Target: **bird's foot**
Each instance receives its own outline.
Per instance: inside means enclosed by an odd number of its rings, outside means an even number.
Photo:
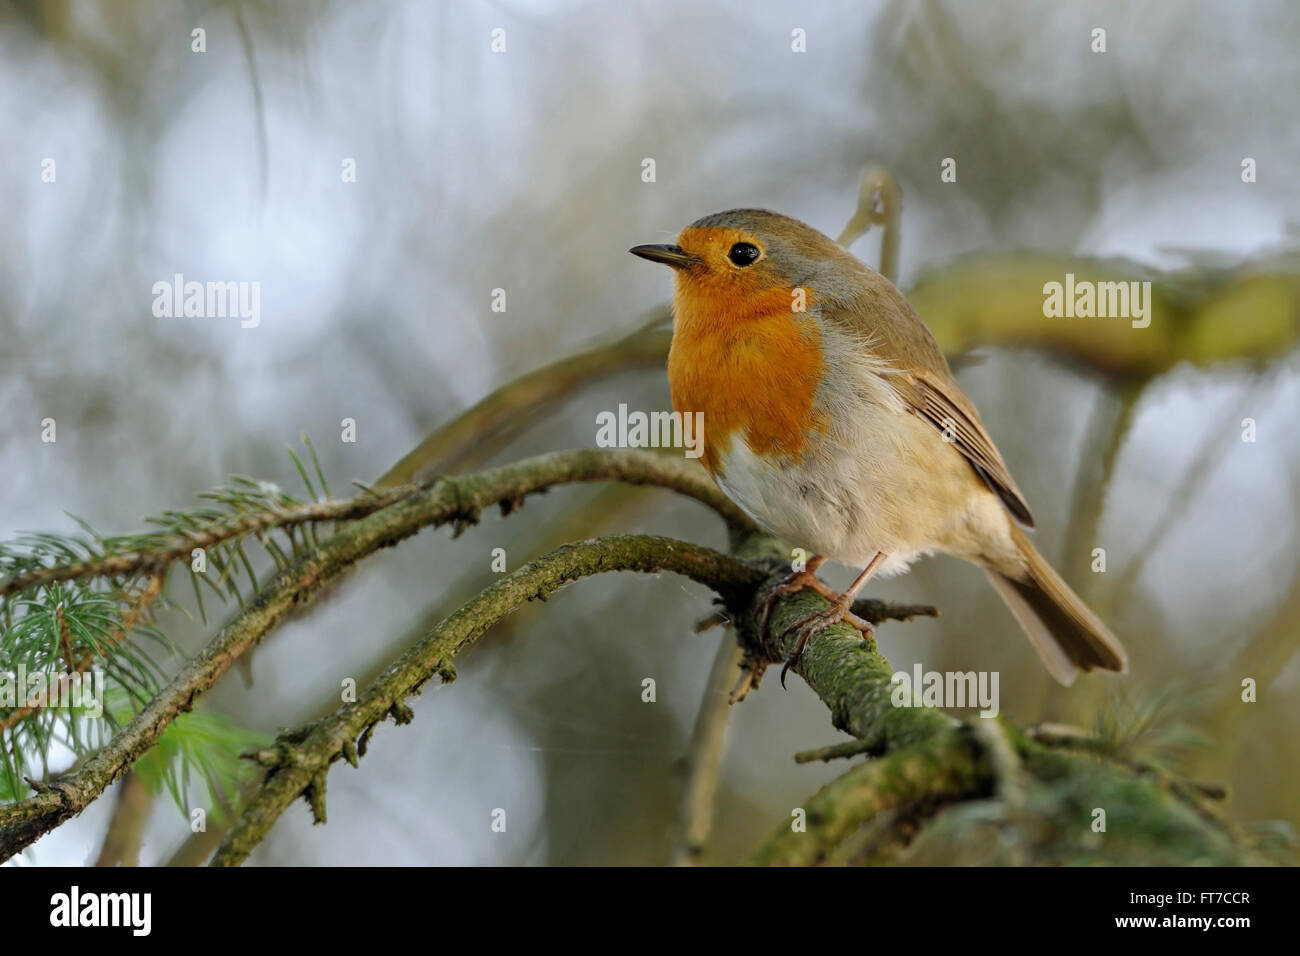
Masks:
[[[837,595],[830,608],[815,613],[806,617],[787,628],[781,636],[782,640],[792,633],[796,634],[796,639],[781,670],[780,679],[781,684],[784,689],[786,673],[797,664],[809,640],[826,628],[841,622],[847,622],[867,637],[873,636],[874,628],[871,623],[852,613],[849,595]]]
[[[822,562],[822,558],[815,558],[806,570],[794,572],[781,579],[768,591],[759,607],[758,618],[758,632],[761,638],[766,635],[767,627],[773,608],[780,598],[800,591],[806,588],[811,589],[833,603],[838,601],[842,596],[825,585],[816,577],[815,570]]]

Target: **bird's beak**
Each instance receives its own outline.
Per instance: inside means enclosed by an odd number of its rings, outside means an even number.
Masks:
[[[696,257],[685,252],[680,246],[673,244],[644,244],[632,247],[629,252],[644,259],[668,265],[676,269],[689,267],[697,261]]]

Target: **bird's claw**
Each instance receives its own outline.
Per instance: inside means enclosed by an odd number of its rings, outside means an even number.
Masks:
[[[758,634],[765,635],[772,611],[777,601],[782,597],[796,593],[806,588],[813,590],[830,601],[837,602],[841,595],[829,588],[816,577],[815,566],[806,570],[791,573],[772,586],[763,599],[759,609],[758,620]]]
[[[797,664],[809,640],[823,630],[837,623],[846,622],[868,637],[874,633],[873,625],[850,611],[848,603],[841,598],[835,601],[830,608],[812,614],[794,623],[782,633],[780,640],[784,641],[793,631],[797,637],[783,665],[780,675],[781,687],[786,688],[785,678],[788,671]]]

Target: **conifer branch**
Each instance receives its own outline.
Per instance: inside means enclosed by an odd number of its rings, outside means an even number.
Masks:
[[[520,506],[527,495],[566,483],[612,481],[664,487],[696,499],[715,509],[736,529],[753,528],[747,517],[719,492],[701,468],[683,460],[643,452],[590,449],[548,454],[464,477],[438,479],[431,487],[402,496],[388,507],[353,522],[279,572],[201,652],[181,669],[108,744],[85,759],[75,772],[42,785],[37,795],[0,808],[0,861],[19,851],[43,834],[88,806],[155,742],[170,723],[189,709],[244,652],[253,646],[294,607],[312,598],[322,586],[358,561],[431,525],[475,523],[484,509],[498,504],[506,514]]]
[[[267,502],[263,510],[221,516],[199,527],[166,534],[148,532],[135,536],[102,539],[102,548],[97,554],[84,560],[41,566],[12,575],[0,581],[0,597],[59,581],[116,578],[144,573],[155,574],[178,562],[189,560],[194,548],[209,550],[217,545],[277,528],[286,529],[297,525],[354,520],[375,513],[418,491],[417,486],[403,486],[378,494],[361,495],[347,500],[310,502],[286,508]],[[168,515],[179,523],[180,513],[172,512]],[[200,515],[194,515],[193,522],[199,525]]]

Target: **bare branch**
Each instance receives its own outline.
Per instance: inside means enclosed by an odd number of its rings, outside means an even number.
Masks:
[[[145,784],[137,774],[128,772],[122,779],[115,808],[98,858],[95,865],[101,867],[126,866],[137,866],[145,828],[148,822],[153,803],[153,797]]]
[[[410,482],[472,463],[484,450],[497,447],[545,411],[582,386],[607,376],[639,366],[662,366],[666,358],[672,334],[655,328],[668,318],[666,309],[648,325],[615,343],[599,346],[569,357],[511,381],[447,423],[439,427],[381,477],[375,485],[389,487]]]
[[[742,650],[728,630],[723,636],[713,663],[694,726],[688,761],[688,774],[682,809],[682,832],[676,858],[677,865],[693,865],[703,857],[712,829],[715,802],[725,748],[726,729],[733,711],[729,698],[729,692],[742,658]]]

